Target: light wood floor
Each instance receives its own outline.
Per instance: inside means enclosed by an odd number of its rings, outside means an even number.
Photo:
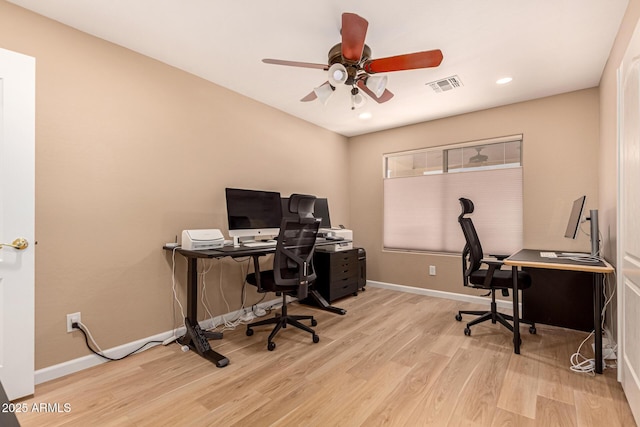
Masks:
[[[210,342],[232,362],[226,368],[216,368],[193,352],[183,353],[178,345],[159,346],[119,362],[112,362],[37,386],[35,396],[22,403],[70,404],[70,413],[18,413],[22,426],[339,426],[601,426],[635,426],[634,421],[614,369],[607,369],[604,375],[590,376],[569,371],[569,357],[587,334],[539,324],[537,335],[530,335],[523,325],[522,355],[513,354],[510,335],[504,327],[487,323],[473,327],[471,338],[463,335],[464,324],[454,320],[456,309],[478,307],[469,304],[369,287],[366,291],[335,304],[349,310],[345,317],[294,304],[290,312],[313,312],[317,317],[320,342],[314,345],[309,335],[293,328],[282,330],[276,337],[277,348],[272,352],[266,350],[267,328],[259,328],[252,337],[245,336],[244,329],[226,332],[223,340]]]

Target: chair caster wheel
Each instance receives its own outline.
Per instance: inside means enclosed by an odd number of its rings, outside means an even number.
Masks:
[[[531,326],[529,329],[529,333],[532,334],[536,334],[537,332],[537,328],[536,330],[535,326]]]
[[[254,332],[253,329],[249,329],[249,327],[246,331],[246,335],[248,336],[252,336]]]
[[[269,351],[273,351],[276,347],[276,344],[273,342],[269,342],[267,348]]]
[[[456,320],[458,321],[462,321],[462,317],[461,314],[458,313],[455,317]]]
[[[320,340],[318,335],[314,334],[313,337],[313,341],[314,343],[318,343],[319,341]]]
[[[317,326],[317,321],[315,319],[311,319],[311,326]]]
[[[471,335],[471,331],[470,328],[466,327],[464,330],[464,334],[467,336],[470,336]]]

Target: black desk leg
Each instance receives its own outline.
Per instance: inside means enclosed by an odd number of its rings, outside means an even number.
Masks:
[[[518,282],[518,266],[512,266],[513,286],[513,315],[514,353],[516,354],[520,354],[520,338],[519,321]]]
[[[595,348],[595,371],[598,375],[603,373],[602,337],[601,309],[602,303],[602,282],[598,273],[593,273],[593,288],[594,296],[593,294],[594,312]]]
[[[344,309],[330,305],[322,295],[315,289],[310,289],[309,293],[315,302],[322,309],[337,314],[344,315],[348,312]]]
[[[197,258],[193,257],[188,257],[187,288],[187,317],[185,318],[186,334],[177,341],[181,344],[187,345],[196,351],[199,355],[212,362],[218,367],[223,367],[228,365],[229,361],[226,357],[212,350],[207,339],[221,339],[223,334],[217,333],[208,333],[200,328],[197,321],[197,297],[198,293],[197,274]]]

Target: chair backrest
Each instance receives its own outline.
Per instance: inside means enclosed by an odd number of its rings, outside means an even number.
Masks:
[[[277,242],[273,268],[275,285],[287,287],[297,286],[297,297],[301,299],[307,297],[309,284],[317,278],[313,265],[313,256],[318,232],[321,220],[313,217],[313,208],[315,196],[295,194],[290,197],[289,204],[289,210],[293,215],[297,213],[298,217],[283,217]]]
[[[459,199],[462,209],[461,213],[458,217],[458,221],[462,229],[466,242],[466,244],[462,254],[463,272],[465,281],[465,285],[468,285],[468,276],[473,272],[479,269],[481,265],[481,261],[483,257],[483,252],[481,244],[472,221],[467,215],[473,213],[474,209],[474,205],[471,200],[464,198]]]

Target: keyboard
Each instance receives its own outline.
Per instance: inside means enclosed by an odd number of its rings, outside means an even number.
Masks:
[[[248,242],[241,244],[245,247],[253,248],[260,247],[274,247],[278,244],[276,240],[267,240],[269,241],[264,241]]]
[[[557,254],[554,252],[540,252],[540,257],[547,258],[557,258]]]

